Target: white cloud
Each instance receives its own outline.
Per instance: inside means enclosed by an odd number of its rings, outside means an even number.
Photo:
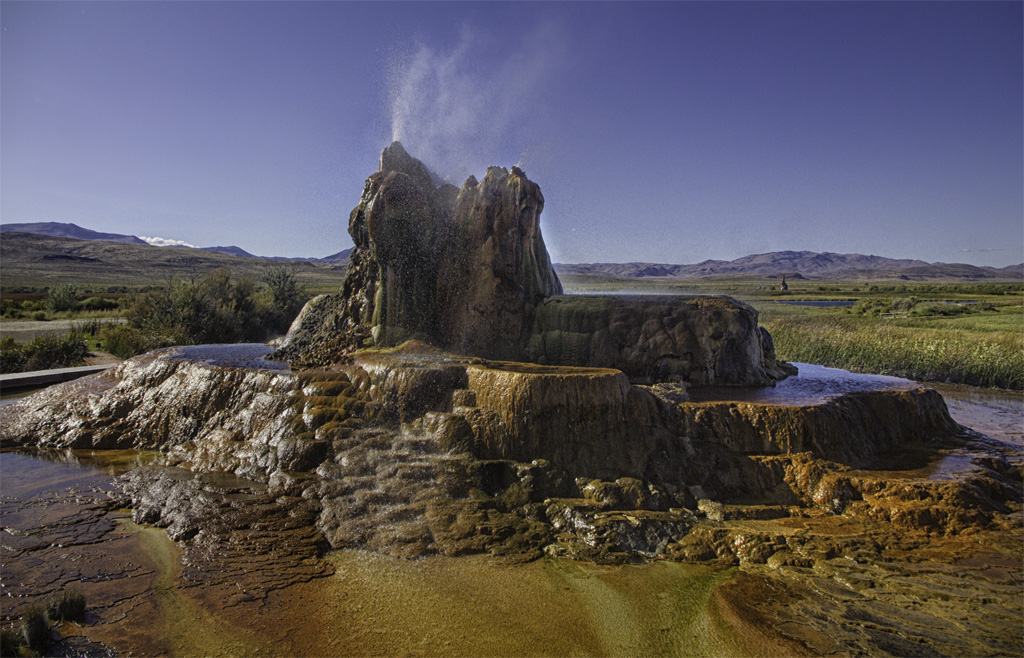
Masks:
[[[187,247],[196,248],[196,246],[181,240],[177,240],[158,237],[137,236],[142,240],[151,245],[165,247],[170,246]]]

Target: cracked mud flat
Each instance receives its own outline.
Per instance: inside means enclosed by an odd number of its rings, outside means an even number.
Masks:
[[[301,505],[267,496],[266,486],[231,476],[146,466],[147,454],[128,451],[51,452],[2,454],[2,623],[9,624],[27,604],[39,604],[61,588],[78,589],[89,602],[89,619],[82,626],[65,622],[55,630],[66,639],[54,651],[66,655],[610,655],[1021,655],[1024,587],[1019,509],[1000,528],[957,533],[897,532],[857,510],[857,501],[841,516],[814,509],[784,518],[762,519],[742,506],[726,506],[723,522],[701,522],[693,533],[711,533],[699,545],[723,548],[717,567],[660,561],[618,567],[551,558],[513,565],[488,556],[399,558],[358,550],[326,551],[311,533]],[[184,523],[161,529],[132,523],[125,495],[112,479],[129,468],[165,480],[156,490],[181,490],[194,507],[182,519],[199,516],[216,520],[200,528]],[[956,478],[972,465],[969,449],[922,451],[872,470],[851,471],[854,478],[907,481]],[[954,398],[950,406],[959,423],[982,424],[1001,445],[1016,445],[1012,419],[1020,397],[1005,402]],[[993,441],[979,438],[981,449]]]

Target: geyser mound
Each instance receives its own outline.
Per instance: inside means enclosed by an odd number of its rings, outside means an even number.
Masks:
[[[539,220],[545,203],[539,186],[519,168],[490,167],[481,182],[471,176],[460,189],[450,185],[435,186],[429,169],[395,142],[381,153],[379,170],[367,179],[359,205],[350,213],[349,232],[355,245],[341,292],[313,299],[294,324],[277,356],[300,366],[327,366],[355,349],[392,347],[414,338],[460,355],[567,366],[621,369],[633,382],[671,381],[683,385],[767,385],[794,372],[775,360],[769,335],[757,326],[756,310],[727,297],[660,300],[565,297],[543,241]]]
[[[251,368],[255,348],[172,349],[131,359],[103,375],[50,389],[0,411],[3,443],[58,448],[154,448],[165,452],[156,465],[127,475],[124,486],[140,519],[169,527],[182,542],[209,536],[188,498],[200,484],[183,484],[183,470],[164,478],[157,469],[175,466],[196,473],[226,473],[255,482],[275,505],[301,505],[305,518],[315,518],[316,537],[330,547],[361,547],[403,556],[485,552],[529,558],[548,553],[615,561],[666,555],[680,559],[762,563],[783,550],[828,555],[835,547],[804,532],[784,541],[770,529],[750,534],[726,521],[818,518],[840,513],[887,523],[885,532],[958,533],[965,529],[999,527],[1020,479],[1000,455],[976,459],[971,474],[953,482],[912,477],[912,485],[893,486],[885,475],[861,470],[905,446],[955,440],[959,433],[938,393],[911,385],[863,390],[802,402],[688,401],[688,387],[768,386],[796,371],[778,360],[753,308],[728,297],[626,298],[564,296],[541,236],[542,193],[520,168],[490,167],[483,179],[436,187],[429,169],[395,143],[385,149],[348,221],[355,247],[341,291],[309,302],[272,358],[291,362],[291,368]]]

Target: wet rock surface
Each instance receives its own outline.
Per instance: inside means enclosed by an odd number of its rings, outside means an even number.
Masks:
[[[264,551],[280,533],[283,550],[314,577],[324,549],[365,548],[404,557],[485,552],[531,560],[543,552],[606,561],[627,561],[667,554],[689,560],[730,560],[715,547],[722,536],[703,527],[740,515],[757,518],[825,513],[849,516],[903,530],[941,536],[1004,527],[1021,509],[1021,461],[1019,453],[961,430],[949,417],[941,398],[932,391],[880,382],[884,390],[848,392],[845,378],[833,399],[789,405],[723,401],[679,402],[634,385],[615,370],[564,368],[456,357],[415,341],[395,350],[359,352],[332,370],[300,373],[233,366],[252,355],[251,346],[217,348],[227,367],[205,353],[170,350],[128,361],[96,381],[63,385],[70,403],[53,412],[61,386],[1,410],[5,441],[63,448],[158,447],[165,452],[154,466],[125,475],[120,484],[131,500],[136,521],[167,527],[171,537],[195,548],[188,555],[231,553],[234,527],[273,528],[245,540]]]
[[[73,582],[101,601],[96,626],[57,629],[85,651],[106,651],[105,620],[156,614],[145,593],[169,581],[190,603],[241,615],[335,576],[330,549],[365,549],[402,558],[487,554],[509,562],[569,558],[604,564],[637,563],[655,558],[741,569],[713,595],[724,616],[742,626],[771,618],[775,645],[791,653],[865,652],[904,655],[913,648],[932,654],[1007,653],[1024,647],[1019,631],[1021,574],[1022,460],[1019,448],[960,428],[949,417],[939,396],[911,385],[880,380],[881,390],[851,390],[845,379],[828,395],[792,405],[729,401],[683,401],[670,391],[632,385],[617,371],[514,364],[448,355],[424,344],[411,343],[397,350],[363,351],[330,370],[299,372],[234,366],[251,356],[251,347],[194,353],[171,350],[127,362],[111,373],[62,385],[0,410],[5,442],[93,449],[95,445],[162,447],[153,465],[133,464],[120,478],[35,498],[30,489],[1,508],[11,559],[4,567],[4,583],[29,583],[13,601],[36,602]],[[135,556],[124,505],[142,527],[160,527],[180,546],[169,567],[137,558],[118,560],[118,550]],[[163,397],[146,396],[124,382],[143,382]],[[3,611],[10,624],[23,606],[16,603]],[[139,635],[128,646],[153,646]],[[979,627],[967,640],[959,629]],[[887,425],[873,432],[869,418]]]
[[[130,359],[102,374],[49,388],[0,410],[0,446],[55,449],[78,460],[87,452],[156,449],[160,457],[89,489],[25,490],[3,503],[4,531],[29,601],[75,578],[132,582],[124,599],[96,590],[110,610],[149,610],[140,593],[157,590],[162,611],[174,611],[174,651],[253,655],[259,643],[203,616],[212,607],[245,617],[335,577],[336,551],[360,550],[400,558],[438,559],[486,554],[508,564],[569,558],[604,564],[641,563],[655,559],[706,563],[743,572],[717,594],[721,612],[740,626],[761,616],[785,621],[756,643],[791,653],[872,652],[893,654],[1021,651],[1021,602],[998,578],[1020,588],[1022,548],[1024,458],[1020,448],[965,429],[953,421],[941,396],[912,382],[807,368],[806,378],[779,362],[752,309],[729,298],[653,299],[562,298],[539,233],[540,190],[519,170],[490,169],[484,180],[436,188],[427,169],[396,144],[386,149],[349,223],[356,246],[342,292],[310,301],[278,353],[258,345],[173,347]],[[122,543],[136,559],[90,559],[88,568],[50,562]],[[317,646],[287,637],[309,621],[298,617],[276,639],[316,654]],[[931,626],[950,623],[984,628],[966,641]],[[775,592],[783,592],[799,615],[778,609]],[[963,610],[979,595],[989,615]],[[194,623],[205,631],[198,645],[184,629]],[[146,654],[170,650],[134,639]],[[755,387],[782,381],[773,392]]]
[[[750,306],[727,297],[644,297],[558,296],[546,298],[538,307],[526,352],[526,359],[541,364],[614,368],[622,371],[635,383],[682,381],[691,386],[708,386],[717,384],[763,386],[796,373],[789,366],[776,361],[769,336],[767,346],[757,326],[757,312]]]
[[[565,297],[541,236],[540,218],[545,203],[539,187],[519,168],[489,167],[482,181],[470,176],[460,190],[450,185],[435,186],[427,168],[395,142],[382,152],[378,171],[367,178],[359,204],[350,214],[349,233],[355,245],[341,291],[312,299],[298,316],[275,357],[300,367],[330,367],[358,348],[392,347],[415,338],[460,355],[561,366],[611,368],[624,372],[633,383],[671,382],[696,385],[767,385],[795,373],[791,367],[776,360],[770,335],[757,325],[757,311],[729,297],[659,298]]]
[[[811,655],[861,654],[909,656],[1017,655],[1024,644],[1021,628],[1022,608],[1020,592],[1024,584],[1021,573],[1019,552],[1004,545],[992,549],[985,543],[1006,541],[999,535],[960,541],[938,541],[855,534],[829,536],[829,530],[851,533],[848,529],[825,523],[814,527],[819,543],[829,545],[817,558],[807,558],[798,551],[777,552],[764,564],[746,565],[736,578],[717,593],[727,608],[747,618],[767,622]]]
[[[125,501],[105,474],[65,465],[75,461],[73,456],[63,453],[47,454],[48,461],[6,452],[0,455],[4,489],[0,495],[0,544],[3,554],[0,570],[0,628],[17,627],[17,621],[29,606],[37,605],[62,592],[75,591],[85,596],[88,603],[86,623],[94,623],[99,616],[122,617],[142,602],[155,581],[156,570],[135,555],[132,538],[123,531],[120,523],[127,515],[121,508]],[[51,644],[48,655],[89,656],[117,655],[115,651],[101,643],[74,636],[70,621],[50,630]],[[92,559],[99,552],[103,559]]]
[[[265,598],[268,592],[332,573],[329,565],[321,559],[328,546],[313,526],[319,509],[308,501],[281,499],[270,494],[265,486],[236,477],[211,473],[196,474],[182,469],[146,466],[121,476],[116,483],[131,501],[133,522],[166,528],[169,537],[182,545],[182,587],[203,587],[206,596],[216,597],[226,605]]]

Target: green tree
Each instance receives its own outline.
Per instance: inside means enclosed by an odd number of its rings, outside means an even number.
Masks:
[[[280,332],[286,331],[288,327],[301,309],[305,299],[305,294],[303,289],[296,279],[294,269],[283,265],[275,265],[264,269],[261,274],[261,280],[268,290],[270,297],[270,309],[273,316],[268,324],[272,330]]]
[[[57,312],[74,310],[77,305],[77,289],[75,285],[69,282],[61,282],[51,287],[48,291],[46,305],[51,312]]]

